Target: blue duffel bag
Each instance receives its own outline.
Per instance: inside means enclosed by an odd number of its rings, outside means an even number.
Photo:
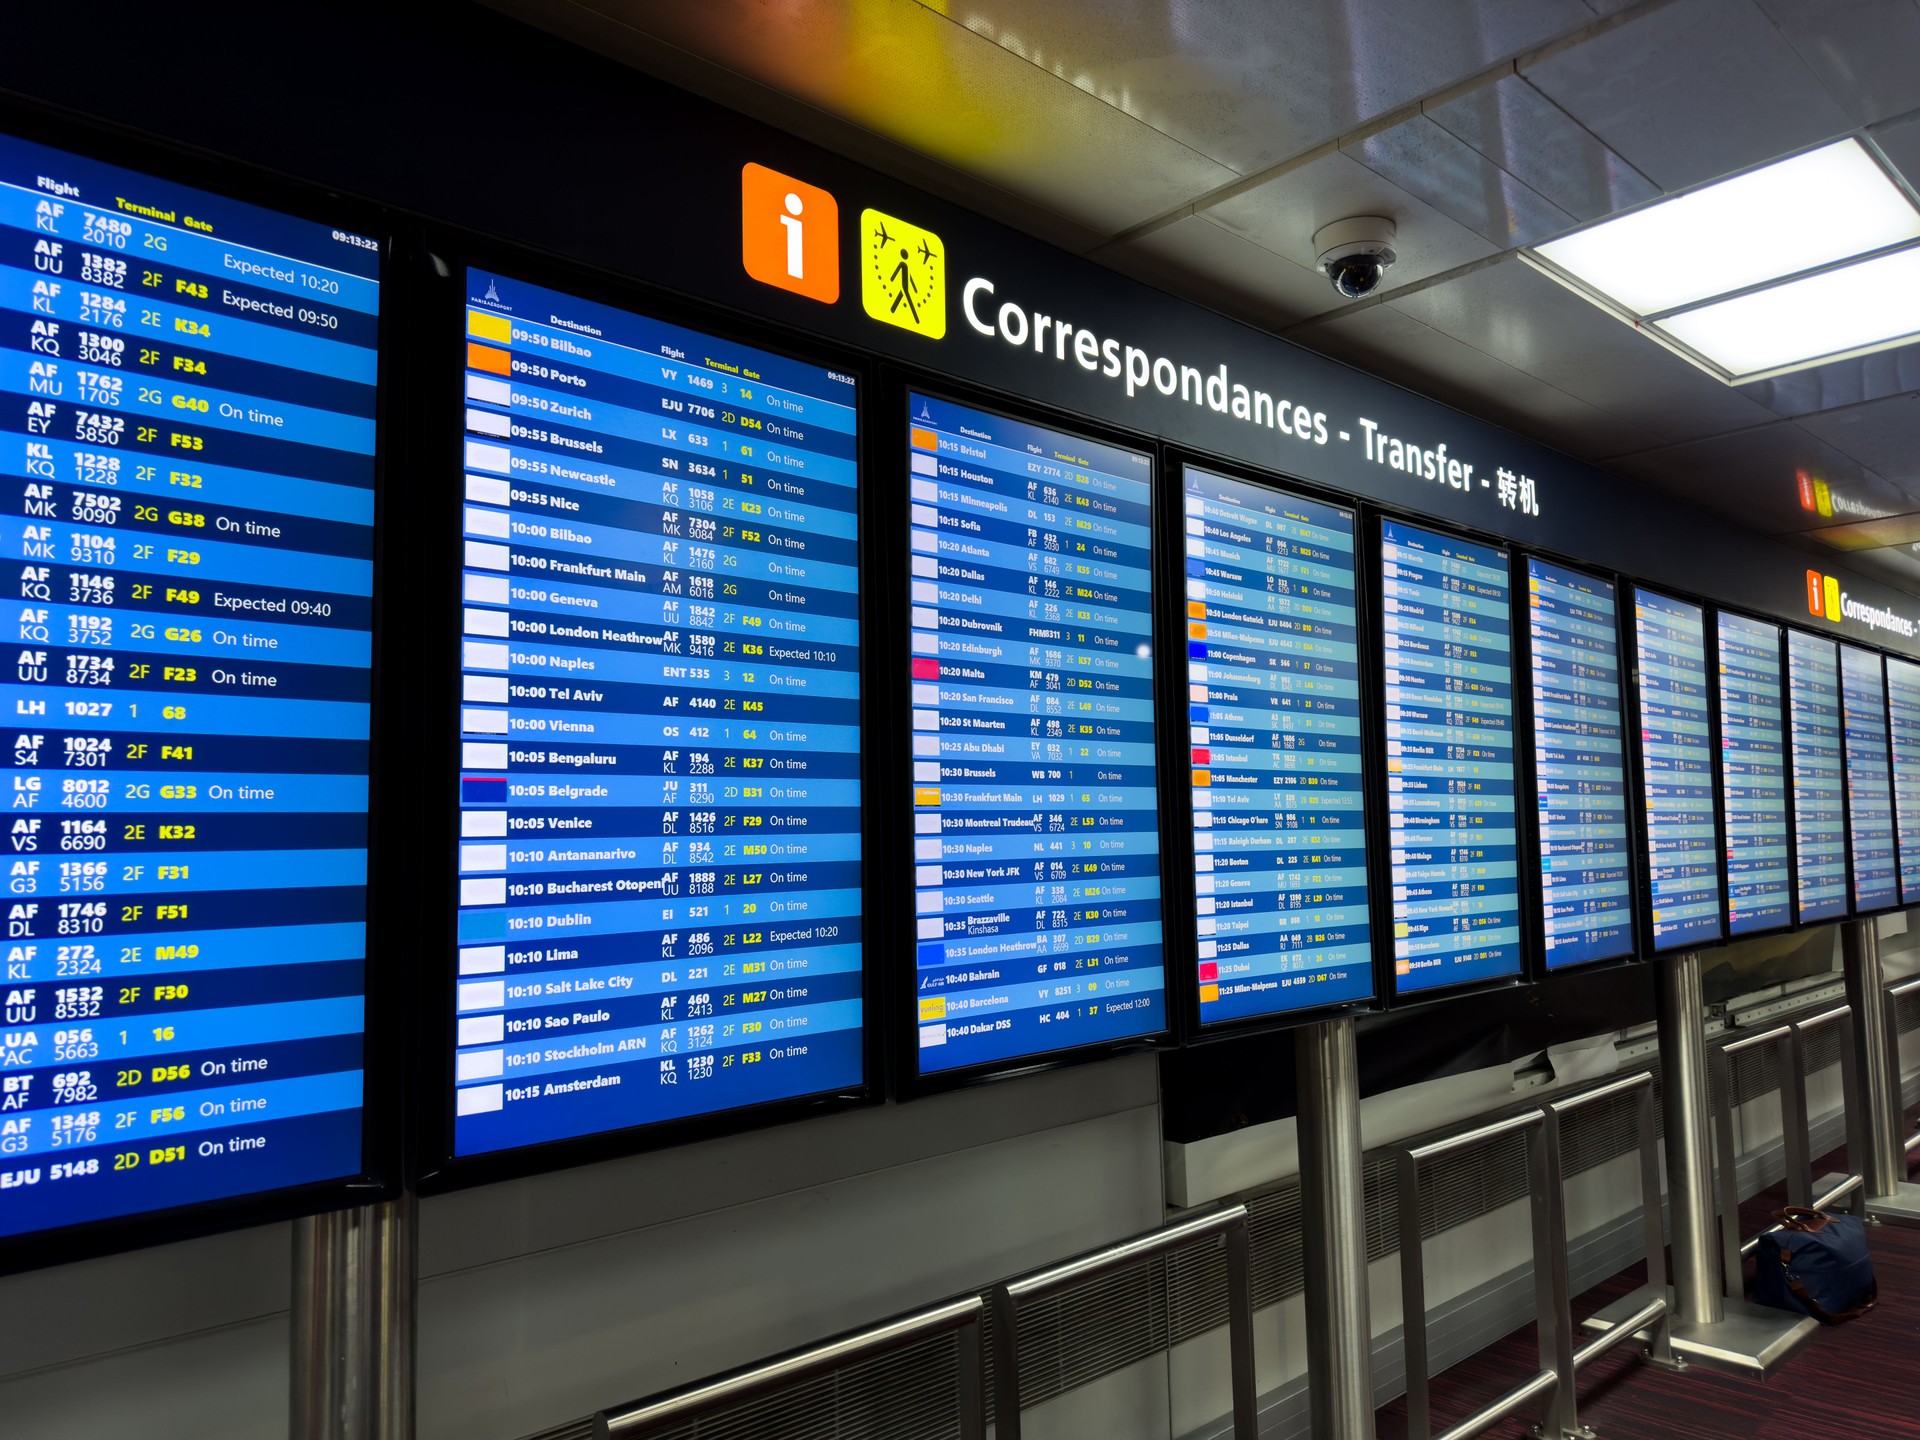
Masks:
[[[1877,1289],[1863,1221],[1851,1215],[1829,1216],[1817,1210],[1792,1206],[1774,1213],[1782,1228],[1759,1237],[1753,1296],[1761,1304],[1811,1316],[1824,1325],[1836,1325],[1863,1315],[1876,1303]]]

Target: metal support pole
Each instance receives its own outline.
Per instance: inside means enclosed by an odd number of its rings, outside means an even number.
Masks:
[[[1819,1328],[1812,1318],[1760,1307],[1722,1291],[1707,1087],[1708,1052],[1705,1037],[1700,955],[1683,951],[1664,960],[1659,971],[1658,1012],[1673,1278],[1670,1312],[1670,1342],[1673,1355],[1753,1378],[1764,1377]],[[1659,1336],[1646,1328],[1652,1300],[1664,1297],[1657,1281],[1606,1307],[1585,1322],[1588,1329],[1605,1333],[1625,1328],[1646,1336],[1658,1356]],[[1653,1279],[1657,1237],[1649,1233],[1649,1275]],[[1729,1228],[1737,1223],[1737,1204],[1727,1201]]]
[[[1351,1016],[1310,1025],[1295,1032],[1309,1390],[1312,1435],[1318,1440],[1372,1440],[1375,1434],[1371,1368],[1371,1331],[1356,1040]]]
[[[1527,1135],[1527,1158],[1531,1204],[1538,1367],[1555,1375],[1557,1382],[1546,1400],[1538,1433],[1548,1440],[1589,1440],[1593,1433],[1578,1420],[1569,1254],[1563,1182],[1564,1169],[1559,1110],[1546,1106],[1542,1128]]]
[[[414,1361],[417,1205],[408,1193],[393,1201],[324,1214],[295,1222],[291,1322],[290,1440],[410,1440],[414,1433]]]
[[[1863,1152],[1856,1168],[1866,1181],[1869,1197],[1888,1196],[1905,1176],[1896,1105],[1896,1087],[1886,1051],[1887,1016],[1876,920],[1869,918],[1847,922],[1842,931],[1843,960],[1848,1002],[1853,1014],[1852,1039],[1860,1094],[1845,1097],[1849,1108],[1858,1104]]]
[[[1700,955],[1689,951],[1670,956],[1660,967],[1658,997],[1658,1037],[1662,1065],[1667,1169],[1676,1320],[1694,1323],[1715,1323],[1725,1317],[1715,1237],[1712,1155],[1709,1140],[1706,1052]]]
[[[1852,1023],[1849,1039],[1857,1091],[1845,1097],[1849,1113],[1860,1117],[1849,1133],[1859,1138],[1859,1153],[1851,1166],[1865,1181],[1867,1215],[1889,1223],[1920,1226],[1920,1188],[1907,1183],[1899,1080],[1875,920],[1868,918],[1847,923],[1842,929],[1843,967]]]
[[[1251,1289],[1251,1241],[1248,1229],[1243,1224],[1225,1233],[1229,1309],[1230,1383],[1236,1435],[1243,1432],[1257,1438],[1259,1432],[1257,1379],[1252,1318],[1254,1310]]]

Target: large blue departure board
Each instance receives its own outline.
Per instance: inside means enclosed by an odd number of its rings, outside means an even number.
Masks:
[[[6,1012],[0,1036],[0,1236],[362,1175],[363,1050],[380,245],[375,240],[0,136],[0,224],[10,238],[0,277],[0,387],[10,394],[2,469],[17,488],[0,531],[14,647],[0,700],[13,720]]]
[[[1394,970],[1400,994],[1521,973],[1511,600],[1507,551],[1388,519],[1381,520],[1382,630]]]
[[[856,384],[833,371],[487,272],[465,272],[465,473],[460,808],[455,1153],[468,1155],[849,1089],[862,1084],[862,896]]]
[[[1151,459],[1145,454],[917,394],[910,398],[908,453],[902,457],[911,504],[909,543],[915,865],[917,1054],[921,1074],[964,1069],[1153,1034],[1166,1028],[1151,642]]]
[[[1633,945],[1631,864],[1616,590],[1613,582],[1534,557],[1527,558],[1535,785],[1544,959],[1549,970],[1632,954]]]
[[[1637,699],[1653,950],[1715,942],[1723,937],[1722,900],[1716,814],[1705,615],[1700,606],[1639,588],[1635,588]]]
[[[1889,907],[1899,903],[1886,709],[1880,654],[1844,643],[1840,648],[1841,692],[1845,734],[1846,780],[1850,828],[1854,905],[1862,913]]]
[[[1730,935],[1752,934],[1791,924],[1790,863],[1785,724],[1780,626],[1721,611],[1717,618],[1720,731],[1720,785],[1725,822],[1727,923]]]
[[[1888,655],[1885,661],[1901,897],[1902,905],[1920,903],[1920,665]]]
[[[1185,561],[1199,1014],[1202,1025],[1370,998],[1373,993],[1363,778],[1353,510],[1191,467],[1184,474]]]
[[[1791,741],[1795,851],[1795,900],[1800,923],[1811,923],[1844,917],[1849,911],[1846,807],[1843,760],[1843,732],[1837,652],[1834,641],[1796,630],[1787,631],[1789,732]]]

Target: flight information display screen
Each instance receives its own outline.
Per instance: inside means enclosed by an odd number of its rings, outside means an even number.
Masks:
[[[1901,896],[1901,904],[1920,903],[1920,665],[1888,655],[1885,660]]]
[[[1898,904],[1898,891],[1886,712],[1880,654],[1845,644],[1840,646],[1841,691],[1845,734],[1846,775],[1852,854],[1854,903],[1858,911],[1867,912]]]
[[[1790,868],[1784,702],[1779,626],[1722,611],[1718,616],[1720,732],[1720,784],[1725,822],[1727,923],[1730,934],[1738,937],[1791,924]]]
[[[464,558],[454,1150],[468,1155],[849,1089],[863,1081],[861,780],[856,386],[850,376],[478,269],[465,274]]]
[[[1150,548],[1152,462],[1141,453],[917,394],[910,397],[906,476],[911,506],[909,538],[918,1063],[924,1075],[1154,1034],[1166,1028],[1154,722]]]
[[[1844,917],[1849,913],[1846,808],[1839,670],[1835,642],[1800,631],[1787,631],[1789,712],[1792,764],[1796,903],[1800,922],[1809,923]]]
[[[1395,977],[1400,994],[1518,974],[1522,970],[1517,865],[1519,855],[1513,695],[1511,596],[1507,551],[1384,518],[1381,523],[1383,670]]]
[[[1613,582],[1529,556],[1528,581],[1535,787],[1545,964],[1550,970],[1633,953],[1631,864],[1616,590]]]
[[[0,532],[15,644],[0,700],[14,720],[7,1003],[0,1043],[0,1237],[361,1174],[380,244],[374,240],[7,137],[0,137],[0,221],[10,245],[0,272],[0,387],[10,393],[0,471],[14,488]]]
[[[1373,994],[1356,611],[1355,524],[1353,510],[1189,467],[1184,474],[1185,560],[1199,1014],[1203,1024],[1370,998]]]
[[[1637,693],[1653,948],[1659,950],[1716,941],[1724,934],[1715,802],[1705,618],[1702,607],[1642,589],[1635,589]]]

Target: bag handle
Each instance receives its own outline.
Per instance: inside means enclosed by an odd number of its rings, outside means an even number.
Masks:
[[[1782,1228],[1800,1233],[1818,1233],[1828,1226],[1830,1217],[1816,1209],[1794,1206],[1788,1206],[1773,1212],[1773,1218]]]

